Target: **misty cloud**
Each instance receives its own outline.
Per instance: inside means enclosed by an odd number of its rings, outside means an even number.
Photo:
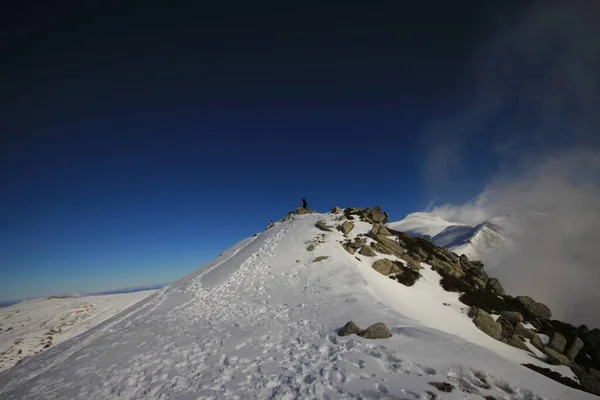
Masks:
[[[449,186],[460,187],[461,179],[470,179],[475,151],[495,164],[496,172],[481,194],[467,204],[434,207],[433,212],[447,219],[474,225],[494,216],[510,215],[516,226],[513,251],[495,251],[487,256],[486,264],[511,293],[530,295],[548,304],[558,318],[600,326],[600,289],[600,146],[600,115],[597,111],[600,100],[600,50],[597,43],[600,27],[595,20],[600,13],[600,2],[579,1],[567,2],[531,2],[514,17],[496,21],[495,27],[476,54],[460,85],[474,87],[468,98],[452,112],[441,116],[426,128],[425,136],[431,144],[425,174],[432,196],[443,198]]]

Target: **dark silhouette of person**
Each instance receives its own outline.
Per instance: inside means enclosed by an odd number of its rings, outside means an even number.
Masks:
[[[307,200],[304,198],[300,199],[302,200],[302,207],[305,209],[307,209]]]

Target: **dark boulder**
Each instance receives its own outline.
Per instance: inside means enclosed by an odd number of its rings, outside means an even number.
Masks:
[[[353,334],[357,334],[358,335],[362,330],[361,328],[356,325],[353,321],[349,321],[338,331],[338,335],[341,336],[345,336]]]
[[[551,310],[547,306],[542,303],[537,302],[528,296],[519,296],[515,298],[515,302],[523,309],[526,315],[530,318],[534,319],[538,318],[541,320],[547,320],[551,319],[552,315]]]
[[[502,296],[505,295],[505,291],[499,280],[496,278],[490,278],[487,282],[486,286],[486,290],[493,294]]]
[[[392,334],[388,327],[382,322],[378,322],[373,324],[363,331],[359,333],[359,337],[360,336],[367,339],[383,339],[388,338],[392,336]]]

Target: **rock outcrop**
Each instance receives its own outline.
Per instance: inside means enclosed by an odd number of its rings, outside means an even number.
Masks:
[[[359,253],[360,254],[368,257],[372,257],[376,256],[376,254],[372,248],[371,246],[364,244],[366,245],[363,245]]]
[[[566,338],[558,332],[554,332],[550,341],[548,345],[549,348],[559,353],[563,353],[566,345]]]
[[[469,314],[474,316],[473,322],[479,329],[488,335],[497,340],[501,339],[502,331],[502,325],[495,321],[488,313],[483,310],[479,309],[474,309]]]
[[[392,271],[394,264],[391,260],[387,259],[382,259],[375,261],[372,266],[372,268],[376,270],[378,272],[384,275],[389,275]]]
[[[551,319],[552,315],[551,310],[547,306],[542,303],[537,302],[528,296],[519,296],[514,299],[522,308],[530,318],[534,319],[538,318],[541,320],[547,320]]]
[[[352,231],[354,227],[354,224],[348,220],[340,225],[338,229],[343,233],[346,235]]]

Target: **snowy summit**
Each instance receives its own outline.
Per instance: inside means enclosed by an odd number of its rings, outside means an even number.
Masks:
[[[461,279],[467,268],[482,268],[475,264],[456,257],[423,241],[421,248],[413,244],[414,255],[404,252],[409,240],[385,229],[383,213],[356,209],[335,209],[330,213],[293,213],[260,234],[238,243],[206,266],[140,302],[119,315],[0,374],[0,398],[7,399],[236,399],[356,398],[425,399],[594,399],[593,395],[560,384],[522,365],[527,364],[555,371],[574,381],[578,380],[567,365],[548,365],[545,353],[511,333],[523,349],[494,338],[473,323],[473,309],[459,300],[460,291],[445,291],[440,283],[443,274]],[[392,337],[373,339],[362,330],[380,321],[387,326]],[[430,264],[422,250],[429,247],[441,257],[449,257],[448,266]],[[494,328],[501,317],[477,309],[475,320],[489,318],[488,325]],[[352,320],[361,330],[342,337],[339,330]],[[480,270],[484,285],[492,280]]]

